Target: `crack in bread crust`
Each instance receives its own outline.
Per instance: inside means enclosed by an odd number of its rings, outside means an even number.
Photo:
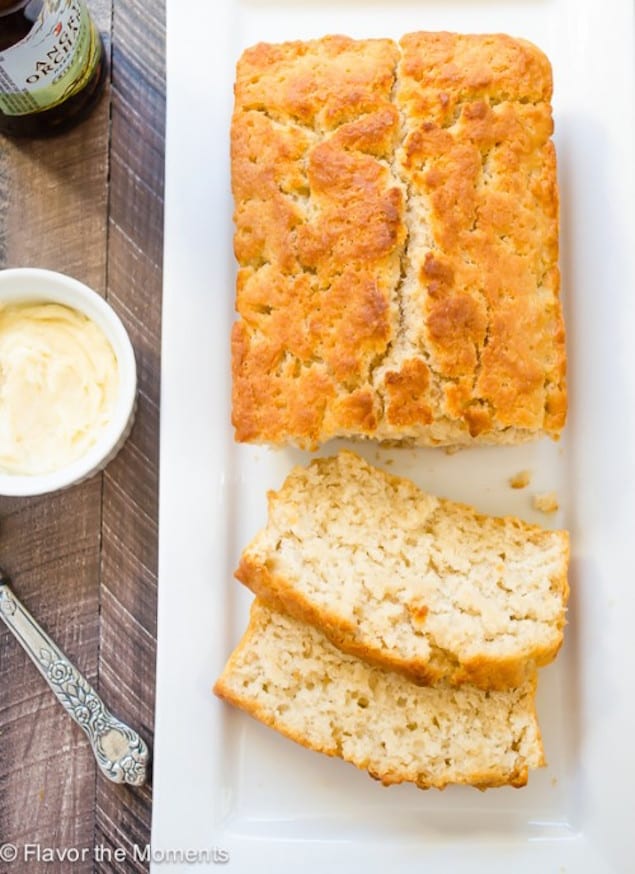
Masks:
[[[566,410],[564,326],[559,298],[558,243],[558,198],[551,112],[551,69],[545,56],[530,43],[501,36],[413,33],[396,42],[335,37],[276,45],[260,44],[246,51],[238,62],[232,128],[232,185],[235,202],[235,253],[239,264],[236,305],[239,317],[232,330],[233,418],[237,440],[313,448],[336,435],[424,445],[519,442],[546,434],[557,437],[564,426]]]

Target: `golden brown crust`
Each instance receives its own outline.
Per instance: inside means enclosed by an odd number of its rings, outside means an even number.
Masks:
[[[416,33],[405,36],[398,46],[390,40],[352,40],[344,37],[252,47],[238,61],[232,129],[232,184],[235,201],[235,251],[239,264],[233,354],[233,418],[237,440],[313,447],[335,436],[358,436],[432,444],[516,442],[546,433],[557,438],[565,423],[566,409],[564,328],[559,300],[558,241],[558,197],[551,113],[551,69],[545,56],[528,42],[504,36]]]
[[[399,116],[390,99],[398,48],[388,40],[355,41],[342,37],[329,37],[320,41],[272,46],[261,45],[247,51],[239,61],[236,84],[236,107],[232,124],[232,184],[235,201],[235,250],[240,266],[237,289],[237,308],[241,318],[234,330],[233,381],[233,416],[237,441],[318,444],[326,432],[375,433],[381,409],[369,377],[373,362],[384,357],[394,334],[391,292],[399,274],[399,257],[405,235],[402,192],[395,186],[387,162],[398,132]]]

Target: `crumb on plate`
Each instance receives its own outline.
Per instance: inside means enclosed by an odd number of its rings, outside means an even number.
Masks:
[[[527,470],[521,470],[509,479],[509,484],[512,489],[522,489],[529,485],[531,478],[531,472]]]
[[[533,508],[544,513],[554,513],[559,509],[559,505],[557,495],[554,491],[542,493],[533,495]]]

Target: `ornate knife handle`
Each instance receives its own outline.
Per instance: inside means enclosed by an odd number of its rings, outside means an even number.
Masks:
[[[96,692],[56,645],[41,628],[15,595],[8,584],[8,579],[0,569],[0,616],[16,637],[41,673],[65,710],[86,733],[98,765],[107,778],[115,782],[140,785],[145,782],[148,757],[148,747],[137,733],[110,713]]]

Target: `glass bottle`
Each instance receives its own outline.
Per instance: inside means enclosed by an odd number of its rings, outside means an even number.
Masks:
[[[14,136],[44,136],[68,129],[88,114],[101,94],[106,77],[107,65],[103,43],[84,0],[0,0],[0,132]]]

